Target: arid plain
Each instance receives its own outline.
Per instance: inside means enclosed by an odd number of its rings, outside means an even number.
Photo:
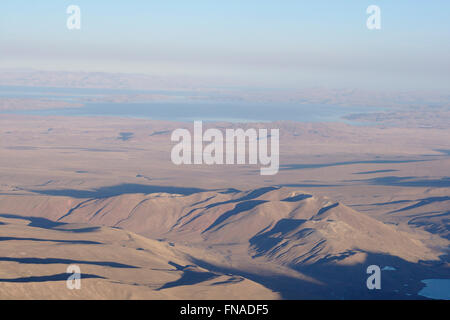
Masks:
[[[172,129],[193,127],[191,123],[158,121],[113,117],[80,117],[13,115],[2,114],[0,118],[0,298],[93,299],[99,298],[200,299],[256,298],[260,299],[425,298],[417,294],[424,286],[423,279],[449,278],[448,257],[449,238],[448,227],[450,178],[450,136],[447,128],[358,126],[341,123],[310,123],[288,122],[258,123],[208,123],[205,127],[228,128],[280,128],[280,172],[274,176],[260,176],[258,166],[248,165],[209,166],[205,165],[175,166],[170,159]],[[366,286],[366,267],[374,264],[386,269],[382,273],[382,290],[369,291]],[[82,290],[66,289],[66,267],[71,264],[79,265],[84,275]]]

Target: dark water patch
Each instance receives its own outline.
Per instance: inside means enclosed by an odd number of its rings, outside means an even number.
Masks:
[[[426,285],[418,294],[425,297],[433,299],[446,300],[450,300],[450,279],[426,279],[421,281]]]

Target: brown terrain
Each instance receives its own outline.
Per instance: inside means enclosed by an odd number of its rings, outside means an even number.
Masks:
[[[11,115],[1,114],[0,123],[0,298],[89,299],[107,298],[182,299],[260,299],[423,298],[417,294],[424,286],[422,279],[449,278],[450,272],[448,267],[450,191],[450,133],[447,128],[374,126],[355,126],[339,123],[306,123],[284,122],[249,124],[209,123],[210,127],[280,127],[280,172],[274,176],[259,176],[259,166],[244,165],[212,166],[203,165],[175,166],[170,160],[170,133],[177,128],[191,128],[193,124],[112,117],[68,117]],[[396,269],[382,272],[382,290],[372,292],[366,288],[366,267],[372,264]],[[84,277],[81,290],[67,290],[65,269],[72,264],[80,265]]]

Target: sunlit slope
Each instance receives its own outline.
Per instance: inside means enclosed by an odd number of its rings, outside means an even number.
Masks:
[[[323,196],[316,196],[290,188],[267,187],[244,192],[229,190],[198,192],[188,195],[162,193],[144,194],[129,194],[100,198],[73,198],[61,196],[50,196],[31,194],[19,196],[0,197],[0,207],[2,212],[23,216],[44,217],[56,222],[85,223],[123,228],[153,239],[167,239],[178,243],[201,244],[210,246],[237,245],[247,246],[249,254],[254,257],[262,257],[285,264],[307,264],[325,260],[348,261],[358,258],[359,252],[370,252],[388,254],[413,262],[438,259],[439,250],[427,248],[422,241],[433,235],[419,230],[398,228],[394,225],[384,223]],[[447,241],[436,236],[436,247],[445,246]]]
[[[194,249],[177,246],[164,242],[151,240],[127,231],[105,227],[95,227],[83,224],[60,224],[51,222],[45,219],[24,219],[14,216],[4,217],[0,217],[0,299],[227,299],[248,299],[256,297],[260,299],[277,299],[278,295],[258,284],[243,277],[230,274],[226,275],[199,267],[189,259],[190,255],[202,256],[212,261],[217,259],[214,255],[196,254]],[[70,275],[66,273],[68,265],[78,265],[81,270],[81,290],[69,290],[66,285],[66,281]]]

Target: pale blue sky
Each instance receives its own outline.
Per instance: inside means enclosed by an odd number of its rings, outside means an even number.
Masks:
[[[229,0],[223,1],[207,0],[138,0],[118,1],[96,0],[42,0],[38,1],[20,0],[1,0],[0,5],[0,68],[30,68],[50,70],[70,70],[124,72],[137,72],[167,76],[203,77],[233,81],[236,85],[278,87],[306,87],[313,86],[418,89],[448,91],[450,87],[450,0],[423,0],[323,0],[307,1]],[[71,3],[81,7],[82,28],[78,31],[69,31],[66,27],[66,9]],[[366,8],[372,4],[380,5],[382,29],[374,32],[366,28]]]

